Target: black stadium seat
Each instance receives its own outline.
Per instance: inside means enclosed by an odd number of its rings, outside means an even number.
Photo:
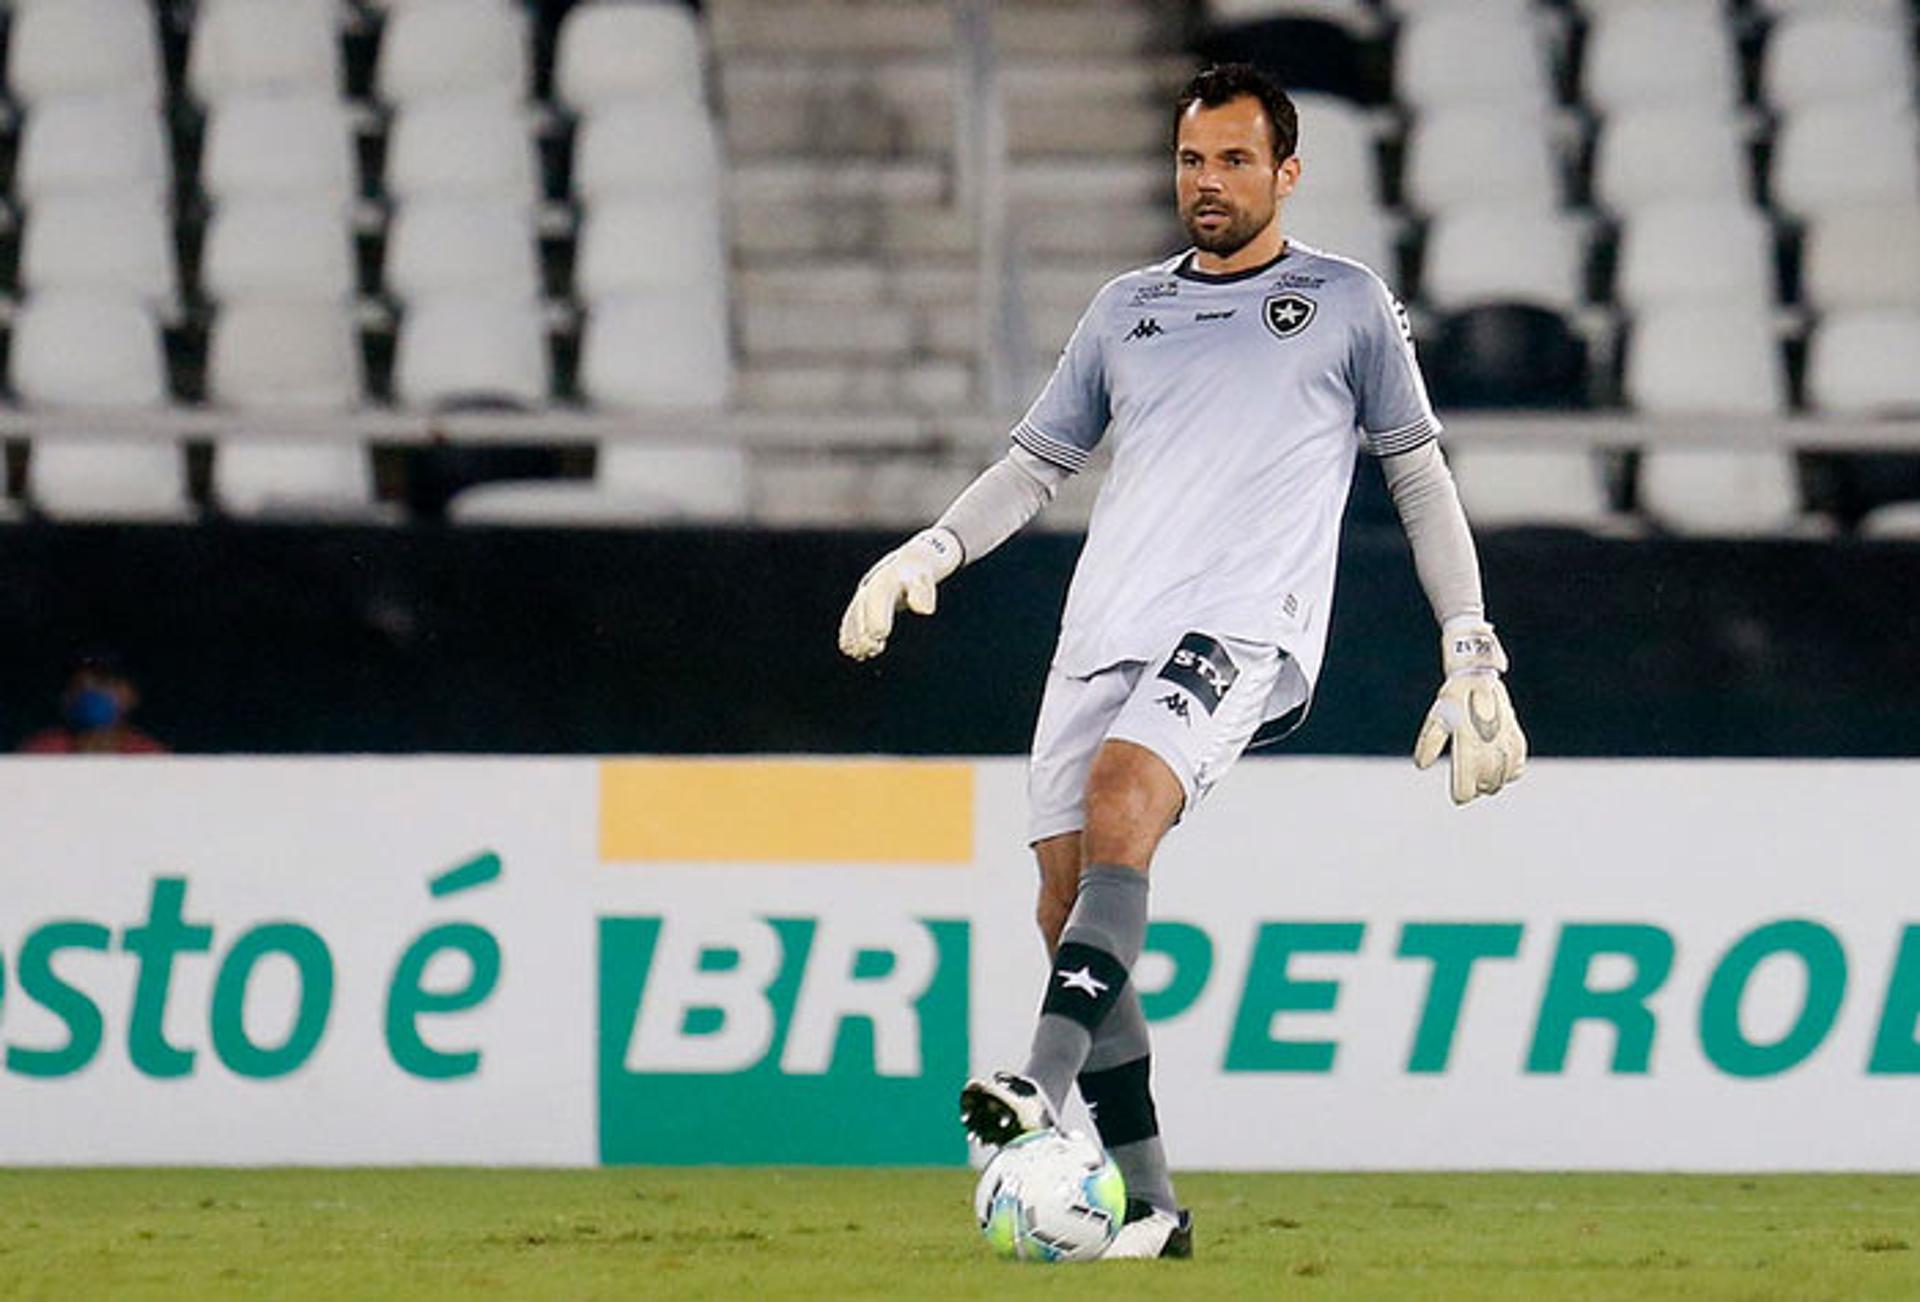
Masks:
[[[1587,406],[1587,348],[1561,315],[1549,309],[1526,304],[1502,303],[1471,307],[1442,317],[1438,332],[1421,351],[1434,402],[1443,408],[1575,408]]]

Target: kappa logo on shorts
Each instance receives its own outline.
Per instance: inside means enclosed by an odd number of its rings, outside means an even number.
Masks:
[[[1187,690],[1209,715],[1213,714],[1238,675],[1239,670],[1225,649],[1216,640],[1197,632],[1190,632],[1184,636],[1157,676]]]
[[[1290,339],[1306,329],[1317,313],[1317,303],[1302,293],[1289,291],[1268,297],[1263,304],[1263,319],[1268,328],[1280,339]]]
[[[1191,726],[1190,709],[1187,696],[1179,692],[1171,692],[1166,695],[1155,699],[1155,703],[1165,707],[1183,722]]]

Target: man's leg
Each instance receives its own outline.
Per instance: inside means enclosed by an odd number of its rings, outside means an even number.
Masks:
[[[1087,1061],[1077,1079],[1105,1146],[1122,1172],[1130,1196],[1174,1214],[1178,1209],[1151,1094],[1149,1033],[1136,987],[1130,980],[1119,1002],[1094,1035]],[[1037,921],[1050,955],[1055,951],[1078,892],[1078,879],[1083,866],[1082,834],[1076,831],[1037,843],[1034,848],[1041,872]]]

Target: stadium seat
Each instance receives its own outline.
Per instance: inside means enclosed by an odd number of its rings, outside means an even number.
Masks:
[[[620,102],[597,109],[583,120],[576,136],[572,181],[575,195],[589,203],[610,197],[639,193],[663,193],[681,197],[720,194],[722,178],[719,146],[713,123],[698,105],[675,101]]]
[[[136,97],[65,97],[43,101],[29,112],[21,139],[14,180],[15,195],[29,205],[51,195],[72,193],[121,194],[137,191],[158,200],[166,197],[171,181],[171,164],[160,118],[151,105]]]
[[[1781,450],[1707,447],[1653,447],[1644,453],[1637,476],[1638,503],[1643,512],[1665,528],[1680,534],[1719,536],[1760,536],[1803,532],[1806,523],[1800,486],[1791,454]]]
[[[1647,415],[1715,415],[1770,417],[1784,412],[1786,401],[1784,362],[1766,309],[1758,305],[1678,306],[1652,308],[1636,317],[1628,342],[1625,372],[1626,394],[1632,406]]]
[[[134,297],[163,314],[175,306],[178,288],[172,227],[165,209],[151,194],[137,191],[122,195],[54,195],[38,201],[28,212],[20,259],[20,283],[26,291],[88,290]]]
[[[1807,365],[1806,394],[1810,407],[1828,414],[1875,417],[1920,417],[1920,308],[1902,309],[1874,309],[1837,313],[1823,320],[1812,336]]]
[[[1835,210],[1821,214],[1809,226],[1803,242],[1802,297],[1816,309],[1891,307],[1920,307],[1920,205],[1879,205]]]
[[[697,22],[689,8],[674,4],[590,3],[573,7],[562,21],[558,36],[554,75],[556,94],[562,103],[577,111],[587,111],[612,102],[659,97],[698,103],[704,102],[702,42]]]
[[[220,99],[211,106],[201,167],[202,185],[221,201],[237,197],[302,197],[345,205],[359,194],[359,179],[350,123],[344,105],[330,95],[286,95],[247,92]]]
[[[1913,111],[1907,106],[1877,103],[1823,103],[1804,108],[1788,117],[1776,137],[1772,159],[1771,196],[1775,205],[1798,217],[1811,218],[1826,211],[1870,204],[1920,204],[1920,134]]]
[[[1424,372],[1434,401],[1443,408],[1562,409],[1588,406],[1587,346],[1558,311],[1527,303],[1488,303],[1443,315],[1436,333],[1423,350]]]
[[[530,86],[530,54],[525,13],[501,0],[421,0],[395,12],[383,26],[378,57],[377,94],[391,105],[447,96],[494,95],[516,102],[525,98]]]
[[[217,301],[237,297],[275,297],[338,302],[352,298],[357,290],[354,251],[347,213],[339,203],[326,199],[240,197],[223,201],[211,216],[202,253],[201,277],[204,290]]]
[[[1752,6],[1763,14],[1778,17],[1812,11],[1827,12],[1836,8],[1836,0],[1751,0]],[[1910,12],[1910,0],[1843,0],[1845,10],[1875,17],[1891,17],[1904,15]]]
[[[1682,200],[1648,205],[1635,211],[1626,224],[1619,246],[1615,298],[1634,311],[1662,305],[1735,303],[1764,307],[1773,303],[1776,278],[1771,228],[1759,211],[1740,200]]]
[[[559,524],[616,526],[678,522],[739,520],[748,508],[747,456],[741,447],[666,445],[631,439],[606,442],[600,447],[595,483],[535,482],[500,482],[478,485],[459,494],[449,505],[449,519],[467,525],[536,525]]]
[[[401,106],[389,135],[386,180],[388,194],[404,202],[431,196],[508,199],[530,204],[538,197],[536,161],[523,108],[501,97],[482,95],[412,101]]]
[[[212,476],[212,497],[224,513],[244,517],[366,522],[396,517],[377,504],[371,462],[366,448],[355,439],[304,440],[267,435],[222,439],[215,447]]]
[[[1711,107],[1626,109],[1605,120],[1595,148],[1593,187],[1597,200],[1613,212],[1625,214],[1647,204],[1680,199],[1750,199],[1753,193],[1752,172],[1738,123],[1732,115]]]
[[[168,397],[159,330],[151,312],[132,296],[69,292],[38,294],[24,302],[15,320],[8,358],[11,389],[29,406],[46,408],[147,407],[163,405]]]
[[[222,309],[212,326],[208,374],[209,398],[220,405],[247,411],[339,412],[352,409],[361,399],[360,344],[348,308],[338,299],[270,298],[233,300]]]
[[[1520,113],[1539,112],[1552,102],[1544,43],[1529,14],[1521,21],[1499,7],[1468,5],[1421,7],[1407,17],[1398,38],[1395,68],[1395,98],[1421,111],[1470,105],[1511,106]]]
[[[401,321],[395,361],[395,392],[402,405],[423,410],[468,400],[499,400],[531,408],[545,405],[550,390],[551,360],[538,306],[490,296],[450,295],[412,304]]]
[[[401,206],[389,228],[385,273],[387,290],[405,301],[453,293],[497,295],[527,302],[539,299],[541,289],[536,237],[530,209],[525,203],[506,200],[419,199]],[[657,258],[659,245],[648,256]]]
[[[1599,5],[1591,14],[1582,69],[1583,96],[1590,107],[1602,113],[1665,105],[1695,105],[1731,109],[1738,99],[1737,59],[1725,19],[1715,6],[1665,3],[1660,0],[1640,0],[1636,3]]]
[[[586,324],[581,345],[580,379],[583,395],[595,406],[616,410],[681,409],[718,409],[727,402],[731,380],[725,297],[715,286],[691,286],[622,294],[595,302]]]
[[[187,491],[183,450],[174,441],[150,436],[73,436],[38,438],[33,443],[28,462],[27,495],[40,512],[56,520],[144,523],[177,523],[192,519],[195,510]]]
[[[1769,31],[1763,57],[1761,82],[1763,97],[1777,110],[1792,112],[1817,102],[1877,100],[1907,104],[1914,96],[1911,17],[1876,17],[1859,9],[1824,12],[1808,9],[1784,17]]]
[[[187,80],[194,96],[204,104],[235,94],[270,92],[301,95],[334,95],[341,85],[342,59],[338,6],[335,0],[203,0],[193,29]]]
[[[1257,65],[1291,90],[1334,96],[1356,102],[1369,102],[1380,98],[1370,76],[1364,53],[1375,23],[1364,7],[1327,0],[1310,1],[1284,6],[1266,6],[1267,12],[1240,18],[1221,18],[1216,11],[1198,41],[1198,54],[1210,63],[1243,62]]]
[[[623,292],[669,286],[722,284],[726,273],[724,234],[716,207],[679,197],[647,196],[602,201],[587,208],[576,245],[575,294],[583,300],[592,301]],[[661,256],[661,250],[672,250],[672,256]]]
[[[1582,299],[1584,240],[1577,222],[1562,212],[1544,209],[1484,205],[1448,210],[1429,227],[1421,284],[1421,299],[1437,310],[1448,311],[1491,302],[1525,302],[1570,313]]]
[[[1289,237],[1315,249],[1361,262],[1381,276],[1390,286],[1399,287],[1402,282],[1393,220],[1384,209],[1374,204],[1354,201],[1326,203],[1304,187],[1285,203],[1283,226]]]
[[[1300,133],[1299,152],[1306,169],[1303,190],[1311,189],[1315,201],[1379,203],[1380,192],[1378,166],[1373,135],[1365,114],[1345,101],[1322,94],[1303,94],[1295,97]]]
[[[1468,205],[1503,205],[1552,209],[1559,205],[1561,186],[1557,159],[1543,122],[1535,117],[1521,117],[1501,108],[1470,107],[1455,109],[1434,108],[1420,115],[1408,138],[1403,187],[1409,205],[1430,214]]]
[[[1449,451],[1448,458],[1455,476],[1461,502],[1472,524],[1479,529],[1536,526],[1554,526],[1588,529],[1606,528],[1617,523],[1609,504],[1602,470],[1592,453],[1582,449],[1542,448],[1497,445]]]
[[[163,97],[159,48],[152,7],[143,0],[63,0],[32,5],[14,14],[7,36],[7,75],[13,99],[31,106],[54,97],[110,95],[137,100],[152,109]]]

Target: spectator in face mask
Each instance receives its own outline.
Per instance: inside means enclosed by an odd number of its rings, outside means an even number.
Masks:
[[[33,734],[18,747],[22,754],[164,754],[169,748],[127,721],[139,700],[137,688],[118,663],[110,656],[92,655],[80,660],[61,698],[62,724]]]

